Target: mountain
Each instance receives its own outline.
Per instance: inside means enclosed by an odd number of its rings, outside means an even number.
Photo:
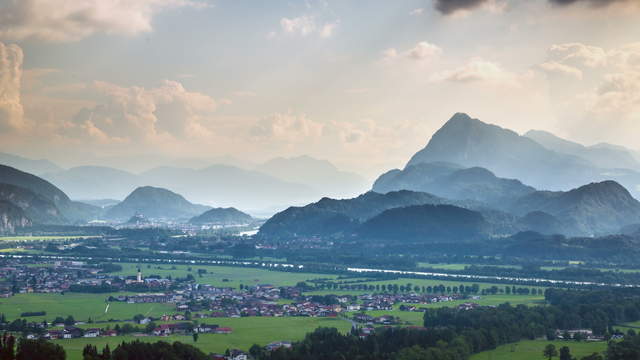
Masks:
[[[45,159],[35,160],[11,154],[5,153],[0,153],[0,164],[8,166],[19,169],[25,172],[36,174],[42,174],[50,172],[57,172],[62,170],[59,166],[50,161]]]
[[[108,167],[100,166],[80,166],[61,171],[43,174],[42,177],[46,179],[60,188],[73,199],[101,199],[108,198],[123,199],[136,188],[142,184],[137,175],[124,171]]]
[[[249,224],[255,220],[249,215],[234,208],[213,208],[200,215],[194,217],[189,220],[189,223],[200,225],[240,225]]]
[[[522,218],[518,219],[517,224],[521,229],[528,231],[533,231],[542,234],[559,234],[574,233],[578,230],[568,228],[568,224],[563,224],[559,219],[552,215],[542,211],[532,211],[523,216]]]
[[[0,183],[0,201],[4,201],[9,202],[23,210],[26,216],[35,223],[40,224],[65,224],[67,221],[53,202],[48,199],[25,188],[9,184]]]
[[[631,151],[623,147],[603,143],[591,146],[586,146],[560,138],[546,131],[530,130],[524,136],[530,138],[548,149],[561,153],[579,157],[588,161],[597,167],[614,169],[617,168],[625,168],[637,170],[640,169],[640,164]]]
[[[272,159],[256,167],[256,170],[271,176],[288,182],[304,184],[310,186],[323,196],[332,197],[350,197],[361,193],[367,189],[368,185],[366,180],[359,175],[354,173],[341,171],[328,161],[316,159],[308,156],[298,156],[300,157],[285,158],[281,157]]]
[[[406,242],[410,241],[424,243],[447,242],[480,239],[488,235],[490,226],[479,212],[474,211],[450,205],[431,205],[427,204],[389,209],[366,221],[358,230],[358,234],[363,238]]]
[[[234,206],[239,208],[262,211],[274,208],[281,208],[290,204],[301,204],[318,197],[316,192],[308,186],[289,182],[255,171],[241,169],[233,166],[221,165],[216,165],[201,169],[195,169],[168,167],[161,167],[153,169],[141,174],[142,183],[149,185],[166,188],[182,194],[188,198],[197,199],[201,202],[214,204],[224,207]]]
[[[67,195],[61,190],[49,182],[39,177],[8,166],[0,165],[0,183],[8,184],[27,189],[34,193],[39,195],[53,203],[60,211],[65,218],[71,222],[80,222],[96,218],[100,214],[101,209],[90,205],[71,201]]]
[[[560,153],[546,148],[530,138],[518,134],[510,130],[486,123],[462,113],[457,113],[432,136],[426,147],[416,153],[408,163],[406,167],[422,163],[445,162],[457,164],[465,168],[474,167],[482,167],[490,170],[499,177],[517,179],[538,189],[563,190],[577,187],[587,183],[612,179],[618,181],[636,194],[640,194],[640,173],[631,169],[601,169],[584,159],[577,156]]]
[[[621,185],[614,181],[605,181],[598,183],[593,183],[565,192],[538,191],[525,196],[514,201],[512,209],[516,214],[524,215],[534,211],[541,211],[553,216],[579,235],[595,235],[619,233],[620,229],[631,224],[640,223],[640,203]]]
[[[16,228],[22,227],[26,227],[32,225],[31,220],[27,216],[22,209],[8,201],[0,200],[0,234],[10,234],[15,232]]]
[[[351,233],[363,222],[379,214],[388,209],[413,205],[434,204],[443,204],[447,201],[431,194],[408,191],[398,191],[384,194],[373,192],[368,192],[355,198],[340,200],[324,198],[317,202],[301,207],[291,207],[274,215],[261,226],[258,236],[270,239],[325,236],[336,236]]]
[[[182,220],[190,218],[209,209],[209,207],[190,203],[182,196],[166,189],[148,186],[137,188],[120,203],[108,209],[105,215],[105,218],[120,221],[125,221],[137,214],[143,215],[147,218]]]
[[[518,180],[498,178],[490,171],[481,167],[463,168],[455,164],[440,162],[434,163],[420,163],[408,166],[402,170],[396,169],[383,174],[375,182],[371,190],[382,193],[400,190],[407,190],[430,193],[445,198],[457,200],[472,200],[484,203],[500,209],[506,203],[515,198],[534,192],[534,188],[524,185]]]

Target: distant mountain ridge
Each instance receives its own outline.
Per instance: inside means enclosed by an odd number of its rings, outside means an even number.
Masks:
[[[191,203],[182,196],[166,189],[148,186],[144,186],[136,189],[121,202],[108,209],[105,215],[107,219],[122,221],[128,220],[135,215],[140,214],[147,218],[166,219],[188,219],[211,208],[210,207]]]
[[[537,191],[514,201],[512,209],[515,213],[523,215],[535,211],[541,211],[554,216],[568,227],[583,235],[597,235],[619,233],[623,227],[640,222],[640,202],[631,196],[627,189],[614,181],[605,181],[598,183],[593,183],[565,192]]]
[[[602,169],[594,165],[589,161],[577,156],[558,152],[548,149],[531,138],[519,135],[512,131],[474,119],[463,113],[457,113],[440,128],[431,138],[426,147],[416,153],[408,163],[406,167],[422,163],[445,162],[454,163],[466,168],[473,167],[484,167],[500,177],[517,179],[538,189],[565,190],[578,187],[587,183],[608,180],[616,180],[636,194],[640,194],[640,173],[632,169]]]
[[[407,190],[430,193],[445,198],[456,200],[474,200],[499,209],[507,202],[535,191],[533,187],[522,184],[519,180],[498,178],[490,171],[481,167],[463,168],[458,165],[450,163],[437,162],[435,163],[421,163],[407,166],[404,170],[394,169],[380,176],[373,185],[372,190],[381,193],[400,190]]]
[[[598,144],[591,146],[587,146],[560,138],[549,132],[537,130],[530,130],[524,136],[532,139],[548,149],[561,153],[576,156],[591,162],[595,167],[612,169],[619,168],[624,168],[636,170],[640,170],[640,162],[634,157],[633,152],[623,147],[607,144]]]
[[[188,223],[200,225],[218,225],[222,226],[250,224],[254,221],[252,216],[234,208],[214,208],[190,219]]]
[[[0,153],[0,164],[11,167],[19,169],[28,173],[39,175],[46,173],[62,171],[63,169],[54,163],[48,160],[44,159],[40,159],[36,160],[16,155],[5,153]]]

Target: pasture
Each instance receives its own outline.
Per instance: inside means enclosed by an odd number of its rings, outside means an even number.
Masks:
[[[580,358],[594,353],[600,353],[606,350],[607,344],[605,341],[599,342],[548,341],[542,340],[527,340],[516,343],[504,345],[500,346],[493,350],[482,352],[471,356],[469,360],[539,360],[544,359],[543,352],[544,347],[550,343],[555,345],[558,350],[564,346],[568,346],[571,350],[572,357]]]
[[[234,330],[232,334],[200,334],[198,341],[195,344],[191,335],[174,335],[166,337],[144,336],[125,336],[90,338],[64,339],[54,341],[64,347],[67,353],[67,360],[82,360],[82,350],[86,344],[94,344],[100,349],[108,343],[112,351],[120,342],[138,340],[148,342],[164,341],[171,342],[178,341],[196,346],[206,353],[214,352],[222,353],[227,349],[237,348],[247,351],[254,343],[262,346],[275,341],[294,341],[301,340],[308,333],[319,327],[331,327],[339,329],[343,333],[348,332],[351,326],[349,322],[341,319],[302,317],[247,317],[243,318],[228,318],[208,319],[202,323],[217,324],[223,327],[230,327]]]

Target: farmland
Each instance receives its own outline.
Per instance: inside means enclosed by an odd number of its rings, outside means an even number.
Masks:
[[[214,322],[221,326],[233,328],[233,334],[200,334],[198,341],[195,344],[191,335],[174,335],[166,337],[144,337],[124,336],[93,338],[84,338],[57,340],[56,342],[64,347],[70,360],[82,360],[82,349],[87,344],[92,344],[101,348],[107,344],[113,349],[123,341],[137,340],[152,342],[163,340],[169,342],[178,341],[196,346],[205,352],[223,352],[227,349],[237,348],[246,350],[253,344],[266,344],[276,341],[294,341],[302,339],[308,333],[319,327],[335,327],[345,334],[349,330],[351,325],[348,321],[337,319],[302,317],[288,318],[246,317],[248,318],[228,318],[211,320],[206,323]]]
[[[567,346],[571,349],[571,353],[574,357],[579,358],[595,353],[600,353],[607,349],[607,343],[603,341],[599,342],[574,342],[552,341],[552,342],[540,340],[528,340],[519,342],[512,344],[502,345],[493,350],[482,352],[471,356],[469,360],[539,360],[544,358],[543,353],[544,347],[549,344],[554,344],[558,350],[562,346]]]

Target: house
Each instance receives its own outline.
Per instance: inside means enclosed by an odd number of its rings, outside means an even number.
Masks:
[[[214,325],[205,324],[201,324],[193,330],[197,331],[195,332],[202,333],[212,333],[220,326],[213,324]]]
[[[63,333],[63,338],[66,339],[77,338],[82,336],[83,334],[83,330],[79,328],[73,326],[69,326],[64,328]]]
[[[91,338],[100,336],[100,329],[96,328],[90,328],[92,329],[87,329],[84,334],[84,337],[91,337]]]
[[[227,357],[228,360],[248,360],[248,354],[242,351],[237,349],[234,349],[230,351],[230,356]]]
[[[214,333],[219,334],[229,334],[233,332],[232,328],[228,327],[219,327],[214,330]]]
[[[291,348],[292,345],[291,342],[281,341],[277,342],[273,342],[265,346],[265,349],[269,351],[273,351],[278,349],[281,348]]]

